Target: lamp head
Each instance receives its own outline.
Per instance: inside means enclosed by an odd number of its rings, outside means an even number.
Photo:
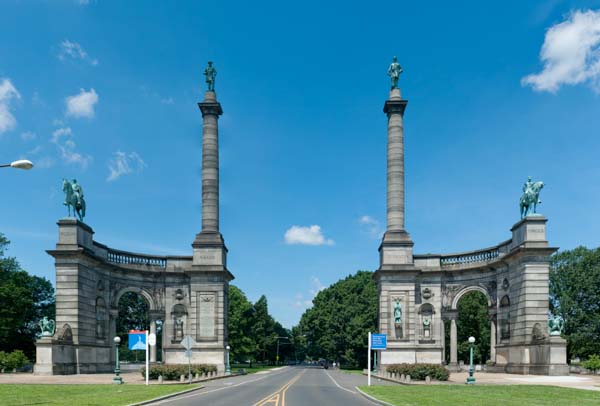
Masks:
[[[31,161],[23,159],[24,160],[18,160],[11,163],[10,166],[13,168],[23,169],[27,170],[32,168],[33,167],[33,163]]]
[[[475,338],[472,336],[471,335],[468,339],[468,342],[472,344],[475,343]]]
[[[114,337],[114,342],[118,345],[121,341],[120,337],[119,336],[115,336],[117,337]]]
[[[230,350],[231,348],[228,344],[226,347],[227,350]]]

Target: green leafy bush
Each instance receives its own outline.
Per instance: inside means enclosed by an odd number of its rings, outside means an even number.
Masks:
[[[600,356],[598,355],[591,355],[588,359],[582,362],[581,365],[585,368],[590,370],[593,372],[597,372],[595,371],[600,370]]]
[[[151,365],[149,372],[149,379],[158,379],[158,377],[162,375],[164,380],[179,380],[181,375],[187,375],[189,370],[187,364],[165,364],[161,365]],[[208,373],[213,373],[217,371],[216,365],[206,364],[191,364],[191,372],[194,376],[197,374],[202,375]],[[145,376],[145,367],[141,369],[142,376]]]
[[[20,350],[16,350],[8,354],[7,352],[0,351],[0,369],[4,369],[8,372],[10,372],[14,369],[17,369],[22,367],[29,362],[29,361],[25,354]]]
[[[402,374],[411,376],[411,379],[418,380],[425,380],[426,376],[430,376],[431,379],[441,381],[447,381],[449,377],[449,371],[444,366],[437,364],[392,364],[387,366],[387,373],[394,373],[398,375]]]

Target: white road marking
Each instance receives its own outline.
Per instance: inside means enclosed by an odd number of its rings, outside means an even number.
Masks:
[[[178,396],[155,403],[151,403],[154,405],[157,405],[169,403],[192,397],[199,396],[205,394],[212,393],[228,389],[263,380],[270,377],[275,374],[271,374],[257,379],[242,382],[237,384],[233,384],[230,386],[226,386],[207,391],[199,392],[195,392],[195,393],[183,396]]]
[[[327,375],[334,383],[337,387],[348,392],[355,394],[357,394],[357,392],[353,391],[343,387],[335,381],[335,379],[326,371],[324,371]]]

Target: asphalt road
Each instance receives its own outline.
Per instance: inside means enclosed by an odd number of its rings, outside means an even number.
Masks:
[[[366,399],[355,390],[355,386],[366,384],[366,376],[346,374],[333,370],[325,370],[321,368],[286,367],[264,374],[255,374],[224,379],[207,382],[205,387],[201,390],[153,404],[154,405],[183,406],[199,405],[216,406],[354,406],[371,406],[376,404]]]

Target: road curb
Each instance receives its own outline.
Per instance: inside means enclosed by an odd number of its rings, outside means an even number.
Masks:
[[[185,391],[175,392],[170,394],[155,398],[135,403],[127,405],[128,406],[136,406],[147,405],[153,403],[171,398],[177,396],[197,391],[204,388],[206,386],[198,386],[200,387],[184,390]]]
[[[371,401],[377,404],[385,406],[394,406],[393,404],[377,399],[367,394],[361,390],[356,386],[355,388],[362,396]]]

